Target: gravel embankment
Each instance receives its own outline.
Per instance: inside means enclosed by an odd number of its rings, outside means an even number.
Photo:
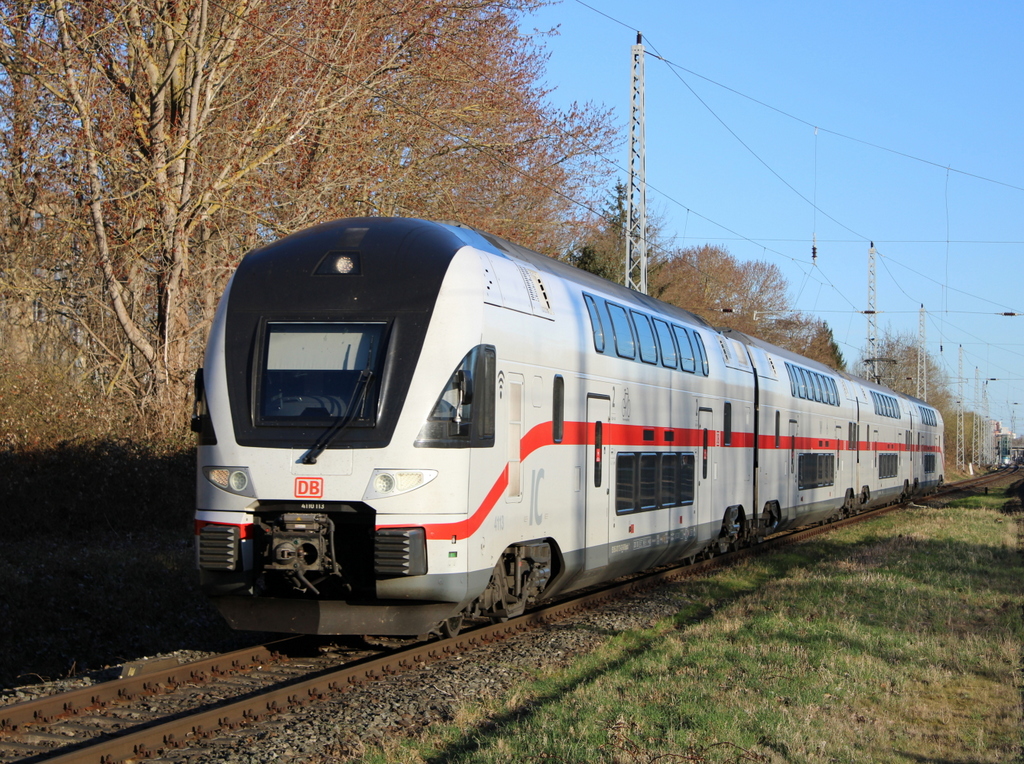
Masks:
[[[638,597],[624,599],[567,621],[553,624],[399,675],[384,678],[252,728],[229,733],[228,737],[184,751],[169,751],[158,761],[197,764],[262,764],[266,762],[342,762],[361,755],[367,746],[414,734],[434,722],[454,720],[460,705],[501,696],[537,669],[564,666],[621,631],[644,627],[678,610],[678,599],[671,584]]]

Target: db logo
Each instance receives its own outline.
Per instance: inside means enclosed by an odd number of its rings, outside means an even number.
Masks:
[[[295,480],[294,491],[295,498],[314,498],[318,499],[323,498],[323,477],[297,477]]]

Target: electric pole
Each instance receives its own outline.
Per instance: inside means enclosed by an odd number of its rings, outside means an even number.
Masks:
[[[644,79],[644,48],[641,35],[638,31],[636,45],[632,46],[632,79],[629,172],[626,243],[626,287],[648,295],[647,272],[648,264],[647,243],[645,156],[645,102]]]

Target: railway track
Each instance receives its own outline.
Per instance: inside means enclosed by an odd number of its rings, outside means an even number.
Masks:
[[[541,608],[510,621],[480,627],[448,639],[392,648],[319,650],[304,638],[292,638],[177,666],[142,664],[133,676],[27,702],[0,707],[0,762],[87,762],[110,764],[161,755],[224,731],[257,725],[272,717],[388,675],[402,673],[600,605],[611,600],[651,589],[664,583],[706,573],[712,569],[785,544],[795,543],[849,524],[863,522],[899,508],[891,506],[832,523],[773,537],[760,544],[691,564],[650,573]],[[929,497],[981,487],[1006,477],[1005,471],[956,483]]]

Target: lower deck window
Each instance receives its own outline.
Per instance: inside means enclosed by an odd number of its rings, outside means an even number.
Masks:
[[[936,456],[932,453],[924,454],[923,459],[923,468],[925,473],[934,473],[936,470]]]
[[[879,454],[878,458],[879,472],[879,478],[893,478],[898,476],[899,472],[899,455],[894,452],[889,454]]]
[[[835,455],[831,453],[805,453],[799,455],[798,489],[803,490],[834,485],[835,475]]]
[[[691,504],[694,499],[695,457],[693,453],[619,453],[616,458],[616,513],[623,514]]]

